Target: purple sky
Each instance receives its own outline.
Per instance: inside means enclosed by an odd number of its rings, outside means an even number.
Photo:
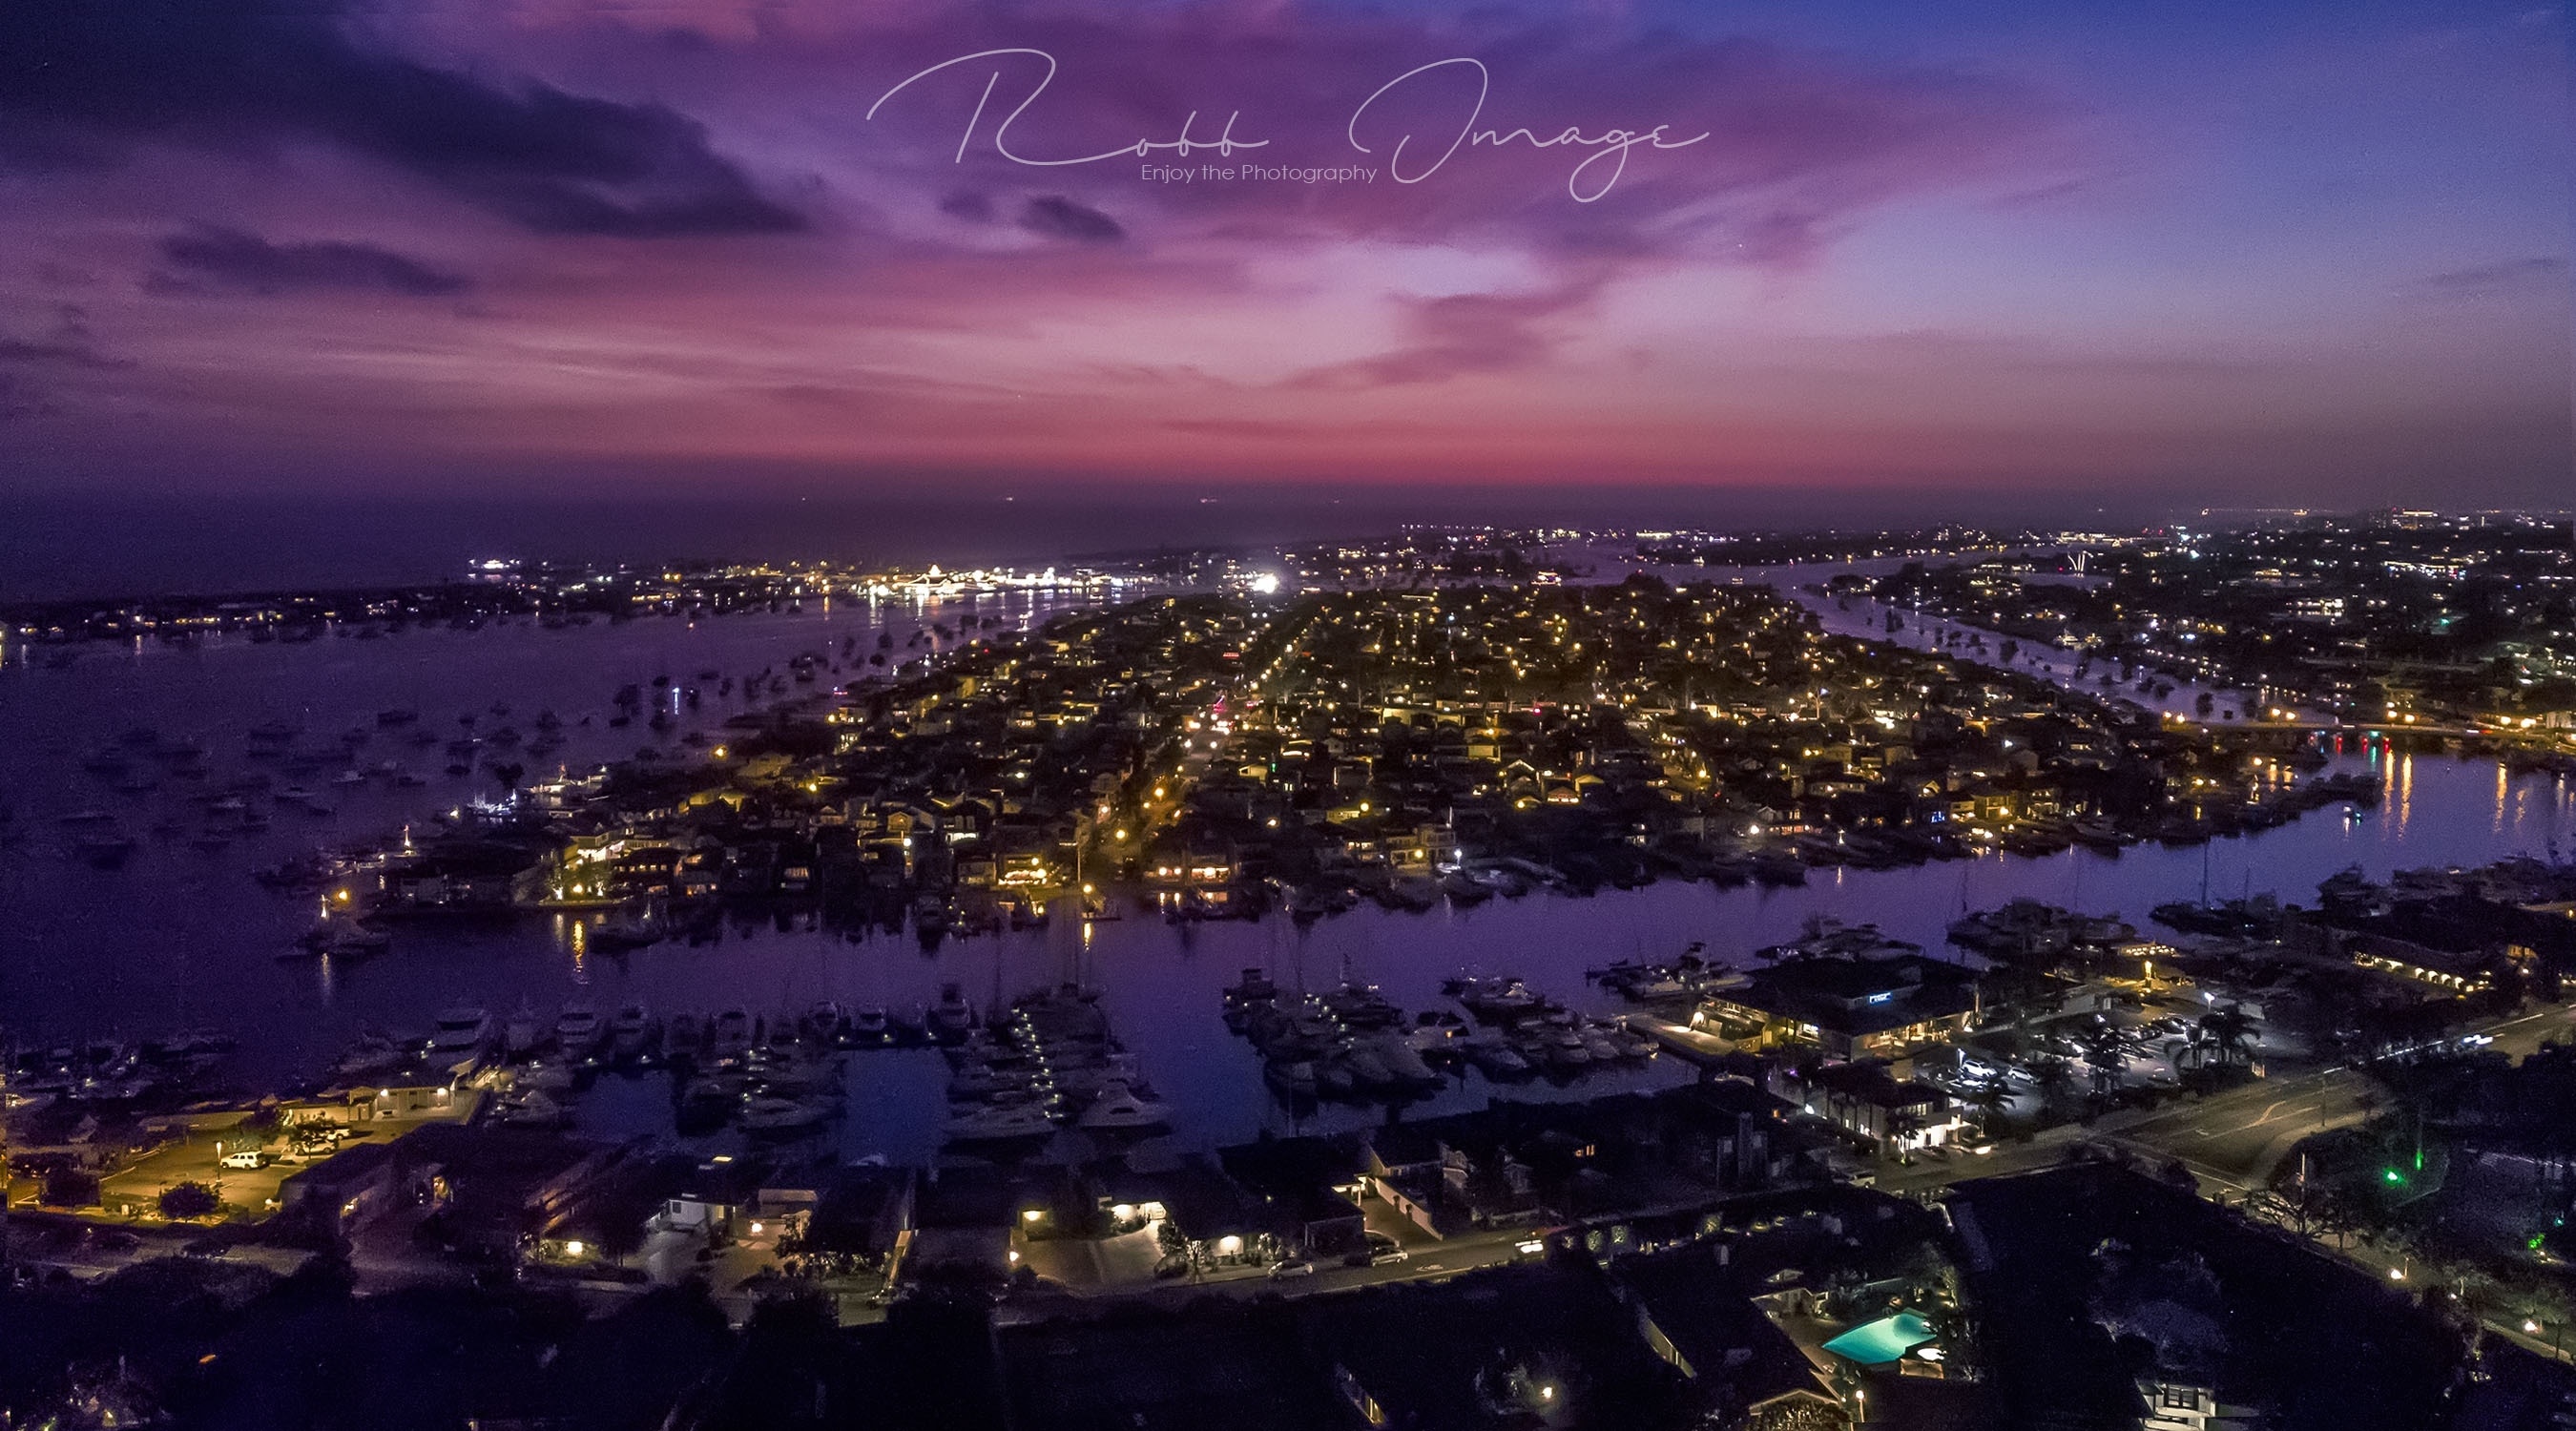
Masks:
[[[889,481],[1949,487],[2343,504],[2566,502],[2570,490],[2566,17],[2558,6],[2166,3],[1437,6],[448,1],[349,8],[138,0],[112,7],[0,3],[0,488],[394,491],[434,498],[548,478],[557,491],[823,492]],[[1373,182],[1148,181],[1138,159],[1015,164],[997,148],[996,126],[1043,79],[1044,60],[1004,56],[907,76],[988,49],[1043,51],[1061,68],[999,140],[1023,160],[1233,134],[1269,142],[1153,163],[1363,166]],[[1665,130],[1604,191],[1580,146],[1466,145],[1420,171],[1464,126],[1480,60],[1488,86],[1478,130]]]

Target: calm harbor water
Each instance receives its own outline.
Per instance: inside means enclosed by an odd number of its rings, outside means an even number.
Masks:
[[[398,930],[392,951],[350,968],[276,959],[311,919],[311,899],[263,890],[250,871],[316,845],[373,836],[492,788],[487,776],[443,777],[444,754],[374,734],[360,760],[403,759],[431,778],[425,787],[316,785],[337,811],[323,818],[280,807],[270,828],[211,849],[145,832],[202,793],[171,779],[152,792],[119,793],[81,766],[82,756],[138,725],[207,741],[219,782],[244,770],[243,732],[265,721],[300,723],[309,746],[403,706],[445,736],[463,711],[523,725],[549,706],[568,722],[566,747],[547,762],[575,767],[631,753],[654,733],[603,725],[619,685],[757,670],[858,636],[862,658],[882,628],[901,646],[923,624],[972,613],[1034,620],[1044,605],[1018,596],[926,610],[858,607],[569,629],[420,630],[381,640],[85,651],[68,669],[51,669],[15,650],[0,660],[0,789],[22,838],[0,849],[0,1030],[30,1041],[220,1025],[239,1035],[244,1075],[269,1080],[315,1071],[362,1029],[420,1030],[440,1006],[472,1001],[494,1011],[643,1000],[656,1014],[725,1008],[792,1014],[823,998],[908,1012],[954,981],[981,1005],[1074,977],[1101,989],[1115,1027],[1176,1114],[1177,1141],[1195,1147],[1384,1118],[1383,1110],[1329,1107],[1300,1121],[1268,1095],[1252,1050],[1219,1021],[1219,990],[1249,966],[1320,990],[1347,976],[1376,983],[1408,1011],[1444,1007],[1439,981],[1460,970],[1511,974],[1595,1012],[1620,1006],[1583,982],[1584,969],[1626,957],[1674,958],[1695,942],[1730,962],[1794,935],[1811,914],[1866,923],[1937,950],[1949,919],[2021,894],[2132,919],[2164,900],[2262,891],[2312,901],[2316,881],[2351,863],[2371,872],[2559,849],[2576,830],[2576,788],[2495,764],[2348,743],[2338,758],[2387,777],[2384,807],[2355,824],[2331,810],[2267,833],[2186,850],[2144,845],[2112,858],[2080,849],[2039,861],[1999,856],[1892,871],[1817,869],[1804,889],[1667,884],[1584,899],[1543,895],[1415,915],[1366,908],[1301,929],[1286,920],[1171,926],[1151,916],[949,941],[928,952],[909,934],[850,939],[795,919],[734,921],[714,943],[664,944],[610,957],[578,953],[561,920]],[[938,1145],[944,1067],[926,1052],[854,1055],[845,1149],[917,1160]],[[106,808],[144,841],[126,870],[102,873],[70,857],[61,813]],[[1686,1077],[1672,1059],[1639,1071],[1518,1087],[1515,1097],[1573,1097]],[[659,1105],[659,1085],[605,1082],[584,1110],[587,1123],[623,1123]],[[1495,1090],[1470,1073],[1418,1109],[1479,1107]],[[696,718],[710,731],[740,704],[710,695]]]

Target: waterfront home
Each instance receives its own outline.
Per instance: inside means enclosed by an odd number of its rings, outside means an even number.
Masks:
[[[545,895],[552,866],[543,849],[527,841],[496,839],[437,841],[411,857],[387,866],[383,876],[383,913],[490,912],[537,904]]]
[[[1711,997],[1692,1017],[1692,1026],[1743,1032],[1743,1041],[1762,1046],[1812,1045],[1829,1058],[1848,1059],[1890,1055],[1923,1045],[1947,1042],[1964,1032],[1979,1003],[1976,976],[1964,968],[1913,953],[1888,956],[1844,958],[1827,955],[1789,958],[1753,973],[1745,984]]]
[[[1606,1228],[1708,1203],[1727,1194],[1771,1186],[1788,1173],[1802,1149],[1802,1138],[1784,1120],[1791,1107],[1741,1079],[1723,1078],[1662,1093],[1617,1095],[1575,1104],[1497,1102],[1484,1110],[1367,1131],[1360,1170],[1370,1190],[1422,1229],[1445,1238],[1473,1229],[1581,1221]]]
[[[1242,868],[1232,841],[1205,830],[1177,830],[1155,842],[1146,855],[1144,873],[1151,882],[1170,885],[1223,885],[1236,879]]]

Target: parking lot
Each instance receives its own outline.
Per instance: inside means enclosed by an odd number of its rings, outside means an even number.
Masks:
[[[147,1154],[102,1181],[100,1199],[104,1212],[118,1217],[156,1217],[159,1195],[171,1187],[194,1181],[215,1191],[228,1214],[260,1217],[276,1210],[279,1185],[302,1166],[330,1155],[320,1146],[301,1153],[294,1151],[280,1133],[239,1129],[216,1133],[196,1133]],[[264,1160],[258,1168],[224,1167],[223,1157],[247,1151],[259,1152]]]
[[[2176,1089],[2189,1069],[2221,1059],[2248,1066],[2280,1051],[2269,1042],[2259,1021],[2245,1016],[2223,1046],[2202,1022],[2208,1007],[2180,997],[2144,1001],[2143,1007],[2112,1005],[2096,1011],[2064,1013],[1977,1035],[1925,1057],[1916,1075],[1961,1101],[1983,1106],[1994,1099],[1993,1112],[2021,1122],[2039,1117],[2052,1096],[2061,1103],[2090,1092],[2102,1072],[2096,1053],[2106,1047],[2117,1051],[2116,1087]],[[2229,1030],[2230,1021],[2221,1019],[2215,1028]]]

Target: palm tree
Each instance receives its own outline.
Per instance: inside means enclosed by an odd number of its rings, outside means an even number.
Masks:
[[[1910,1151],[1907,1141],[1922,1131],[1926,1123],[1924,1115],[1913,1105],[1892,1108],[1884,1119],[1888,1143],[1901,1155]]]
[[[2077,1037],[2084,1061],[2092,1071],[2096,1096],[2106,1099],[2117,1091],[2124,1060],[2124,1054],[2116,1031],[2107,1024],[2096,1024]]]
[[[2216,1053],[2220,1067],[2225,1068],[2255,1039],[2255,1024],[2239,1005],[2223,1005],[2214,1008],[2196,1020],[2194,1042]]]
[[[2074,1080],[2074,1076],[2071,1064],[2062,1057],[2052,1054],[2044,1054],[2030,1059],[2029,1068],[2045,1106],[2054,1106]]]
[[[1964,1100],[1977,1111],[1980,1127],[1990,1133],[2001,1120],[2003,1112],[2012,1098],[2011,1090],[1998,1079],[1980,1085],[1967,1092]]]

